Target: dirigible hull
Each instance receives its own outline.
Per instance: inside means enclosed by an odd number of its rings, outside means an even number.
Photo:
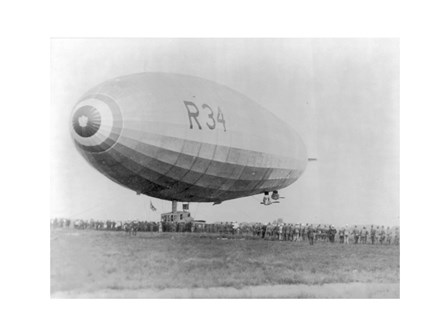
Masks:
[[[305,148],[301,139],[288,125],[277,118],[270,112],[245,96],[225,86],[200,78],[182,75],[161,73],[141,73],[113,79],[97,86],[85,94],[74,107],[71,122],[71,134],[78,151],[96,169],[116,183],[142,194],[161,199],[188,202],[219,202],[281,189],[295,182],[305,170],[307,159]]]

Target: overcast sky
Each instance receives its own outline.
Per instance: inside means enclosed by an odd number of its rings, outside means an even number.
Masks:
[[[279,203],[268,206],[259,205],[262,195],[228,201],[216,206],[206,203],[193,203],[189,206],[194,218],[210,221],[253,221],[268,222],[280,217],[289,222],[364,225],[399,225],[399,41],[395,39],[131,39],[110,39],[64,40],[54,39],[52,43],[52,60],[51,191],[51,215],[78,218],[159,220],[161,212],[170,211],[170,202],[151,198],[158,212],[149,211],[149,197],[135,193],[111,181],[88,164],[76,150],[70,138],[69,121],[73,106],[80,96],[93,86],[114,77],[146,71],[172,72],[197,76],[229,86],[259,103],[297,130],[304,141],[310,157],[317,157],[318,161],[309,163],[307,169],[300,179],[279,193],[286,198]]]

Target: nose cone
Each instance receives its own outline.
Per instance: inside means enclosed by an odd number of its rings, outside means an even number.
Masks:
[[[122,116],[118,104],[111,98],[107,96],[99,94],[95,94],[84,98],[74,106],[71,122],[71,131],[72,137],[77,147],[85,151],[93,153],[98,153],[103,152],[109,149],[117,142],[122,130]]]
[[[72,122],[74,131],[80,136],[84,138],[88,138],[92,136],[100,129],[101,123],[101,114],[94,106],[88,105],[84,105],[86,106],[82,106],[76,110],[73,116]]]

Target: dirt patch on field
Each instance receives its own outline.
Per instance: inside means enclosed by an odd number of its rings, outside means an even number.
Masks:
[[[314,285],[285,285],[263,286],[250,286],[239,289],[224,287],[200,288],[175,288],[160,290],[145,289],[137,290],[103,290],[89,293],[65,292],[57,292],[52,295],[53,298],[180,298],[243,298],[247,299],[252,298],[399,298],[399,284],[395,283],[391,284],[373,283],[332,283],[334,284]]]

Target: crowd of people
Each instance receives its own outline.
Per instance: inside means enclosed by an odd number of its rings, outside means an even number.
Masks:
[[[337,228],[333,225],[297,224],[277,223],[277,222],[265,224],[261,223],[240,223],[224,222],[211,224],[199,221],[195,221],[188,223],[175,223],[139,221],[115,221],[109,220],[105,221],[93,220],[72,220],[65,218],[53,218],[51,222],[51,228],[71,228],[83,230],[99,230],[122,231],[134,234],[138,232],[167,232],[190,233],[207,233],[267,240],[286,241],[305,241],[312,245],[316,242],[325,242],[345,244],[376,244],[399,245],[400,237],[399,227],[380,226],[360,227],[356,225]]]

